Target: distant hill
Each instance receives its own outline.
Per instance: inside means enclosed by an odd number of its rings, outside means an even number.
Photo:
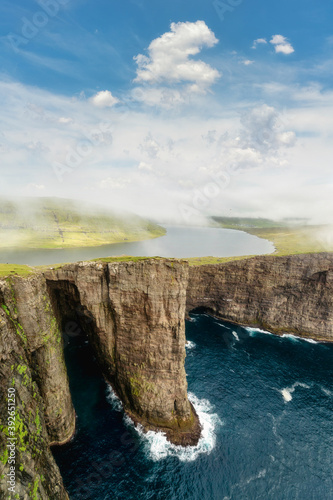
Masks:
[[[93,246],[128,241],[136,241],[158,237],[165,234],[165,229],[154,223],[134,215],[129,214],[123,215],[117,214],[99,207],[89,205],[72,200],[53,198],[36,198],[13,201],[0,199],[0,248],[66,248],[88,246]]]
[[[303,226],[308,224],[308,220],[304,218],[285,219],[278,221],[262,218],[238,217],[214,216],[210,217],[221,226],[227,228],[235,229],[256,228],[281,228],[290,227]]]

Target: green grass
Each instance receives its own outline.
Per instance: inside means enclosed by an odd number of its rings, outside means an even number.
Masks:
[[[41,198],[37,199],[26,199],[19,202],[0,200],[0,248],[70,248],[90,246],[97,246],[114,243],[137,241],[158,237],[165,234],[165,229],[154,223],[131,214],[121,215],[113,213],[100,207],[90,206],[63,199]]]
[[[333,252],[333,242],[325,241],[325,238],[321,235],[325,234],[325,226],[302,226],[304,227],[288,228],[273,228],[251,229],[245,229],[245,231],[258,237],[266,239],[272,242],[276,249],[273,255],[285,255],[311,253],[324,252]],[[333,232],[333,228],[326,226],[327,230]]]
[[[278,256],[325,252],[333,252],[333,237],[328,239],[327,235],[333,235],[333,226],[325,225],[301,225],[302,220],[286,221],[272,221],[268,219],[242,218],[218,217],[213,217],[214,222],[222,227],[231,229],[240,230],[270,241],[275,245],[275,251],[272,255]],[[255,257],[250,255],[230,257],[210,257],[192,258],[188,259],[190,266],[196,266],[208,264],[216,264]]]
[[[225,263],[237,260],[242,260],[254,257],[255,256],[246,256],[224,257],[215,257],[209,256],[207,257],[198,257],[185,259],[189,262],[190,267],[191,266],[198,266],[212,264],[218,264]]]
[[[155,257],[147,257],[141,256],[143,257],[124,256],[121,256],[119,257],[113,257],[99,258],[91,260],[90,262],[102,262],[106,263],[129,262],[134,262],[148,260],[153,259],[157,260],[162,258],[157,256]]]
[[[34,272],[34,268],[25,265],[7,264],[0,264],[0,278],[11,276],[26,276],[30,275]]]
[[[261,218],[231,217],[219,217],[215,216],[211,218],[220,226],[226,228],[243,230],[245,228],[262,228],[287,227],[289,222],[285,221],[275,221],[268,219]]]

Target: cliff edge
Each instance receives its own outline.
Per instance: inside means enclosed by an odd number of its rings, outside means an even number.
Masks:
[[[333,253],[320,253],[279,257],[273,256],[264,256],[232,261],[222,264],[190,267],[186,312],[199,308],[219,318],[236,323],[265,329],[278,334],[290,333],[323,341],[333,341]]]

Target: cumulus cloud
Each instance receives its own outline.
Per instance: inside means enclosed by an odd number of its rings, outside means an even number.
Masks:
[[[282,53],[286,55],[288,55],[294,52],[294,49],[286,37],[276,34],[278,35],[274,35],[270,41],[271,44],[274,45],[275,51],[277,53]]]
[[[202,48],[206,47],[210,48],[216,45],[218,41],[213,33],[203,21],[198,21],[194,23],[188,22],[171,23],[170,31],[152,41],[148,48],[148,56],[140,54],[134,58],[138,66],[135,81],[152,85],[163,84],[187,83],[190,92],[205,92],[221,76],[217,70],[201,60],[190,58],[199,54]]]
[[[255,62],[252,60],[248,60],[248,59],[247,60],[243,60],[240,62],[246,66],[251,65]]]
[[[253,148],[259,151],[268,153],[279,150],[281,148],[292,146],[295,144],[296,137],[294,132],[285,130],[287,125],[284,121],[280,113],[274,108],[266,104],[252,109],[243,114],[241,121],[243,128],[240,135],[242,141],[245,147]]]
[[[259,38],[255,40],[254,41],[252,47],[252,49],[256,49],[259,43],[260,44],[267,44],[267,40],[264,38]]]
[[[27,185],[31,184],[29,194],[84,199],[162,219],[171,216],[181,221],[180,204],[185,203],[192,207],[194,193],[201,192],[218,178],[223,183],[223,172],[227,172],[229,179],[228,187],[220,192],[202,212],[211,214],[234,213],[262,216],[316,216],[316,220],[329,220],[333,208],[331,174],[332,142],[330,132],[333,121],[333,96],[314,96],[314,102],[296,100],[299,88],[286,87],[285,92],[293,99],[294,107],[284,116],[270,106],[253,104],[243,115],[240,123],[239,112],[249,103],[220,103],[224,96],[206,99],[206,103],[215,113],[204,113],[201,108],[192,107],[191,112],[159,113],[133,108],[126,113],[119,107],[115,107],[109,118],[110,124],[101,124],[101,109],[91,105],[87,114],[87,100],[64,96],[13,82],[0,82],[0,94],[8,97],[1,103],[0,130],[6,130],[6,134],[0,134],[0,141],[6,150],[1,156],[3,170],[1,192],[27,196]],[[63,182],[59,182],[53,167],[54,161],[69,166],[63,175]],[[59,118],[71,116],[74,124],[66,127]],[[39,142],[49,149],[39,156],[34,152],[40,148]],[[110,131],[114,140],[100,140]],[[67,158],[75,158],[77,163],[67,163]],[[293,129],[300,133],[297,143]],[[306,92],[309,99],[314,94]],[[268,102],[278,101],[269,97]]]
[[[93,105],[100,108],[111,107],[118,103],[120,101],[115,97],[114,97],[110,91],[106,90],[105,91],[101,91],[99,92],[90,99]]]

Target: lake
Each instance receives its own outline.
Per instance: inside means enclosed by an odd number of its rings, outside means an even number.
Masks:
[[[105,245],[97,247],[82,247],[70,249],[58,249],[54,250],[44,249],[0,249],[0,263],[22,264],[34,266],[39,265],[48,265],[94,259],[102,257],[128,255],[135,256],[183,258],[211,256],[220,257],[226,257],[248,255],[259,255],[273,253],[274,245],[268,241],[249,234],[242,231],[220,228],[166,226],[167,234],[159,238],[136,242],[128,242]]]

